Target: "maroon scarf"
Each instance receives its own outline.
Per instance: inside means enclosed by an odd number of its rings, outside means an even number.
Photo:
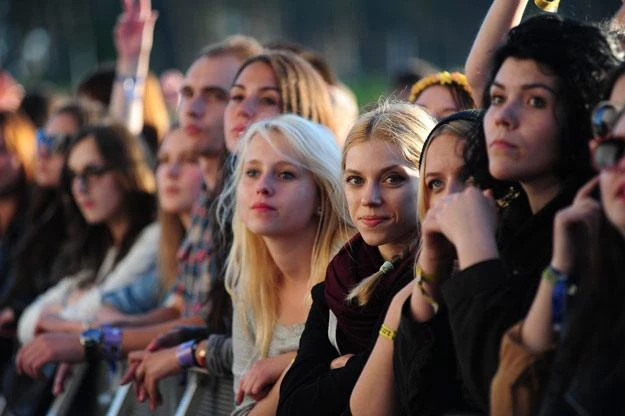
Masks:
[[[337,254],[328,266],[325,284],[325,297],[330,309],[336,316],[338,329],[337,337],[342,353],[356,353],[364,351],[372,345],[372,337],[377,333],[379,321],[384,315],[394,295],[414,277],[412,271],[414,263],[414,251],[399,261],[393,270],[382,276],[380,281],[367,305],[361,307],[354,302],[347,302],[346,298],[349,292],[361,281],[379,270],[384,261],[377,247],[370,246],[365,243],[360,234],[356,234]]]

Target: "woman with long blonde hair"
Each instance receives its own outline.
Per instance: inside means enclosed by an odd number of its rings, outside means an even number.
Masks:
[[[278,379],[295,355],[310,305],[309,295],[311,287],[325,278],[326,267],[332,257],[348,237],[347,215],[341,190],[340,173],[340,154],[330,130],[295,115],[285,115],[253,124],[242,139],[239,156],[230,192],[236,202],[233,220],[233,241],[226,272],[226,284],[233,297],[235,315],[233,321],[233,367],[237,407],[234,414],[246,414],[257,405],[274,411],[277,405]]]

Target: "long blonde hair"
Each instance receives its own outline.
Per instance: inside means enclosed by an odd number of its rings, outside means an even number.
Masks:
[[[253,138],[266,140],[271,144],[273,134],[279,134],[288,142],[301,166],[312,174],[318,190],[319,208],[316,213],[319,217],[310,263],[310,277],[308,282],[310,287],[324,280],[328,263],[349,236],[350,231],[348,216],[342,190],[340,166],[340,152],[332,134],[327,128],[292,114],[285,114],[272,119],[259,121],[251,126],[241,140],[240,151],[234,175],[234,179],[225,191],[233,195],[242,176],[245,155]],[[234,304],[239,306],[236,318],[249,322],[248,311],[253,316],[255,331],[255,346],[260,351],[262,356],[266,356],[273,336],[273,330],[278,318],[279,305],[278,288],[281,275],[266,246],[263,238],[250,232],[242,221],[235,206],[232,226],[233,232],[233,241],[227,262],[225,278],[226,288],[233,297]]]
[[[382,102],[375,109],[360,116],[349,133],[343,149],[342,168],[345,169],[346,157],[351,148],[355,145],[374,140],[386,142],[398,148],[403,156],[416,171],[417,171],[423,145],[427,136],[435,125],[434,119],[424,110],[418,106],[407,103]],[[349,292],[346,301],[355,301],[361,306],[367,304],[384,272],[379,271],[364,279]]]

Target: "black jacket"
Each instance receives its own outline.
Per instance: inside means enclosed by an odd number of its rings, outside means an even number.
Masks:
[[[488,412],[490,384],[498,366],[500,342],[505,331],[525,316],[530,307],[540,281],[542,271],[550,262],[552,251],[553,221],[556,212],[571,204],[578,188],[583,183],[583,179],[576,179],[566,182],[560,194],[533,216],[524,194],[503,211],[498,229],[497,240],[500,252],[500,258],[479,263],[454,274],[442,287],[443,296],[448,309],[453,338],[464,384],[471,398],[482,411]]]
[[[352,391],[377,339],[379,329],[384,319],[389,305],[392,300],[392,296],[388,298],[386,306],[380,315],[377,325],[371,329],[371,343],[364,351],[355,351],[341,350],[342,354],[351,353],[355,354],[342,369],[330,370],[330,362],[340,355],[328,339],[329,309],[324,294],[324,282],[312,288],[313,301],[301,339],[297,357],[282,381],[277,415],[282,416],[305,415],[322,415],[327,416],[349,414],[349,401]],[[396,293],[414,277],[411,268],[395,283],[393,293]],[[340,330],[337,334],[337,342],[341,345]]]

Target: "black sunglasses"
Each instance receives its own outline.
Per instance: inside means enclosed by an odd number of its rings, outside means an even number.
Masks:
[[[67,181],[70,187],[74,184],[74,180],[78,180],[81,187],[85,189],[90,189],[96,179],[102,177],[104,174],[113,169],[112,167],[107,165],[101,166],[88,165],[81,173],[76,173],[70,170],[68,171],[67,176]]]

